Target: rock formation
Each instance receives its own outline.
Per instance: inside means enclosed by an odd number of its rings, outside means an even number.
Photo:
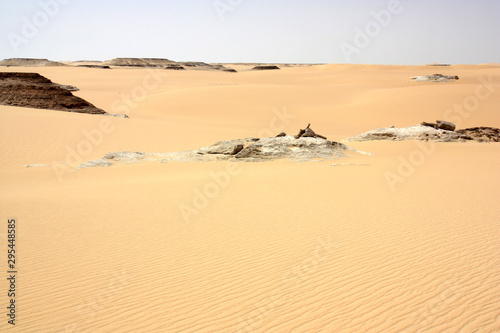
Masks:
[[[168,163],[173,161],[180,162],[232,161],[255,162],[271,161],[281,159],[287,159],[298,162],[303,162],[313,160],[329,160],[347,156],[347,151],[367,154],[349,147],[344,144],[319,138],[307,137],[296,138],[292,136],[282,136],[271,138],[251,138],[220,141],[210,146],[194,150],[168,153],[121,152],[108,153],[101,159],[86,162],[75,169],[94,167],[107,167],[116,164],[125,164],[138,163],[144,161]],[[31,167],[37,164],[30,164]]]
[[[433,75],[421,76],[417,76],[411,77],[411,80],[418,82],[448,82],[452,80],[459,80],[459,76],[448,76],[441,74],[431,74]]]
[[[71,91],[79,90],[76,87],[57,84],[37,73],[20,73],[12,72],[6,73],[0,72],[0,104],[13,106],[56,110],[72,112],[95,114],[107,114],[104,110],[98,108],[79,97],[73,95]]]
[[[298,139],[302,137],[307,137],[318,138],[326,140],[327,138],[321,135],[317,134],[311,129],[310,128],[310,124],[308,124],[308,125],[305,129],[301,129],[297,135],[296,134],[295,139]]]
[[[422,122],[421,125],[432,127],[436,129],[441,129],[450,131],[454,131],[456,128],[455,124],[454,124],[450,122],[439,120],[437,120],[436,123],[434,123]]]
[[[431,66],[446,67],[451,66],[451,64],[437,63],[429,63],[431,64],[426,64],[426,66]]]
[[[260,65],[252,68],[252,70],[279,70],[280,68],[278,66],[274,65]]]
[[[438,128],[438,124],[428,123],[404,128],[396,128],[392,127],[386,128],[378,128],[343,140],[346,141],[363,141],[386,140],[398,141],[405,140],[430,140],[444,142],[453,142],[458,141],[463,142],[473,140],[481,142],[500,142],[500,129],[489,127],[477,127],[458,130],[455,131]],[[438,121],[441,125],[441,127],[454,128],[454,125],[448,122]]]
[[[82,65],[75,65],[78,67],[95,68],[100,69],[110,69],[110,66],[106,65],[102,65],[86,64],[80,64]]]
[[[455,131],[458,133],[470,137],[475,140],[481,142],[500,142],[500,129],[491,127],[473,127]]]
[[[65,64],[48,60],[49,59],[43,59],[23,58],[9,58],[11,59],[7,59],[0,61],[0,66],[4,66],[11,67],[9,66],[30,67],[34,67],[57,66],[66,66]]]
[[[114,59],[108,60],[103,63],[103,65],[111,66],[128,67],[164,67],[176,64],[176,62],[168,59],[154,58],[116,58]]]
[[[183,70],[187,69],[206,70],[214,70],[228,72],[236,72],[234,69],[228,68],[221,64],[210,64],[202,62],[178,62],[171,60],[167,59],[155,58],[116,58],[104,62],[103,64],[107,66],[128,67],[155,68],[161,68],[169,70]]]
[[[172,70],[184,70],[186,69],[182,66],[180,65],[175,64],[177,65],[170,65],[165,67],[165,69]]]

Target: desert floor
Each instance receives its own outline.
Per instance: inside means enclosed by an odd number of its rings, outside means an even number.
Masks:
[[[439,119],[452,121],[460,128],[479,126],[500,127],[500,65],[456,65],[449,67],[407,66],[323,65],[268,71],[249,71],[245,65],[233,65],[240,73],[115,68],[110,70],[71,67],[5,68],[1,71],[37,72],[58,83],[74,85],[81,89],[76,94],[108,112],[129,114],[130,119],[0,106],[0,218],[4,223],[0,230],[4,275],[7,268],[7,220],[15,217],[18,227],[18,298],[17,326],[12,329],[3,313],[0,331],[42,332],[500,332],[500,143],[363,142],[347,145],[374,155],[355,154],[335,161],[248,163],[221,162],[199,163],[144,163],[72,171],[78,164],[118,151],[171,152],[208,146],[219,140],[278,134],[281,130],[294,135],[309,122],[315,131],[337,141],[382,126],[404,127]],[[410,82],[410,76],[433,74],[459,75],[460,81],[447,83]],[[1,306],[6,314],[8,281],[3,277],[0,282]],[[51,166],[26,169],[25,164],[46,164]]]

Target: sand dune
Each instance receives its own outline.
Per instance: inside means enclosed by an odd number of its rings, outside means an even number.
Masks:
[[[336,141],[382,126],[405,127],[437,119],[454,121],[459,128],[482,126],[500,127],[500,65],[405,66],[331,65],[284,68],[278,71],[250,71],[251,65],[234,66],[240,73],[209,71],[157,71],[141,68],[98,69],[71,67],[38,67],[35,71],[55,82],[77,86],[81,90],[73,93],[107,112],[128,114],[129,119],[4,106],[0,106],[0,182],[0,208],[3,220],[16,217],[19,227],[19,305],[17,330],[25,332],[494,332],[500,331],[500,176],[500,147],[497,143],[459,142],[349,142],[349,146],[374,155],[358,154],[332,161],[302,163],[279,161],[260,163],[210,162],[198,163],[154,162],[75,170],[69,167],[24,168],[25,164],[71,164],[99,158],[112,151],[172,152],[208,146],[217,141],[284,132],[291,135],[311,122],[314,130]],[[409,77],[437,73],[460,76],[459,81],[446,83],[412,82]],[[33,72],[34,67],[1,69],[2,71]],[[14,331],[3,319],[0,331]],[[0,290],[7,290],[7,281],[2,279]],[[2,248],[7,237],[2,229]]]

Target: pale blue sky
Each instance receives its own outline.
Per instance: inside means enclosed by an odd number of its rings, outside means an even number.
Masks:
[[[455,63],[473,63],[500,62],[500,44],[497,39],[500,32],[500,0],[494,0],[240,0],[21,0],[0,0],[0,59],[16,57],[48,58],[54,60],[75,60],[86,59],[105,60],[117,57],[147,57],[166,58],[178,61],[235,62],[404,64],[423,64],[432,62]],[[390,13],[378,23],[373,13]],[[360,32],[368,28],[371,36],[360,37]]]

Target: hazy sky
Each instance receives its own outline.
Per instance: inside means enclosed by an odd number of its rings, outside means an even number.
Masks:
[[[500,0],[256,0],[10,0],[0,0],[0,59],[18,57],[47,58],[53,60],[105,60],[117,57],[142,57],[165,58],[178,61],[235,62],[404,64],[422,64],[434,62],[451,63],[475,63],[500,62]]]

